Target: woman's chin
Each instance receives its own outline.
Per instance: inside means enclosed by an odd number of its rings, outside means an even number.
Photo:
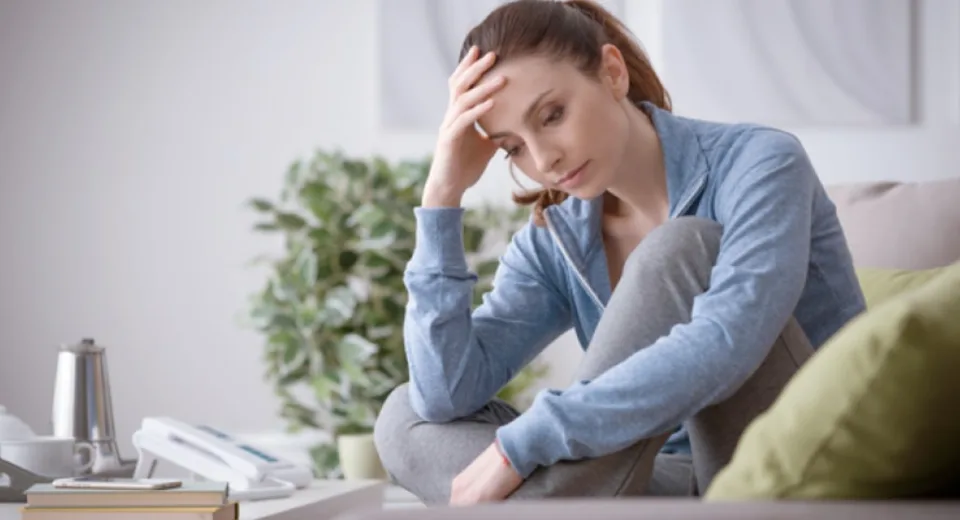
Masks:
[[[584,200],[590,200],[602,195],[606,190],[599,186],[589,183],[585,183],[583,185],[571,190],[567,191],[568,195]]]

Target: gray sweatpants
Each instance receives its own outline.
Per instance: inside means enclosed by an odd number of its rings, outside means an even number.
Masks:
[[[745,427],[774,401],[789,379],[814,351],[796,320],[790,319],[762,364],[735,393],[720,403],[705,408],[685,423],[690,439],[692,456],[658,453],[670,434],[643,439],[620,451],[597,458],[562,462],[538,469],[508,498],[515,499],[586,496],[665,495],[695,495],[706,490],[715,474],[728,462]],[[719,252],[721,225],[705,219],[683,217],[669,221],[651,232],[628,257],[621,277],[578,369],[575,380],[590,380],[669,332],[673,325],[689,321],[694,298],[708,288],[711,270]],[[430,505],[447,503],[453,478],[494,441],[497,428],[519,416],[517,410],[496,398],[472,415],[447,423],[428,423],[417,416],[410,405],[406,384],[396,389],[386,401],[375,428],[375,441],[382,461],[392,480]]]

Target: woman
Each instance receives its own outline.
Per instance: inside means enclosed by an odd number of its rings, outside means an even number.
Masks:
[[[449,79],[451,96],[417,219],[417,244],[405,276],[410,299],[404,328],[411,381],[394,392],[384,406],[375,431],[380,456],[393,479],[428,503],[470,504],[518,497],[700,494],[730,458],[744,427],[769,405],[807,357],[865,306],[842,229],[801,144],[791,134],[757,125],[713,123],[672,115],[668,97],[646,57],[615,18],[593,2],[520,0],[499,7],[465,37],[461,63]],[[478,309],[469,309],[475,276],[466,267],[461,235],[461,196],[475,183],[499,148],[517,168],[546,189],[516,199],[534,206],[534,219],[514,236],[501,260],[493,289]],[[523,415],[494,397],[497,391],[557,336],[573,327],[586,352],[574,383],[567,389],[542,391]]]

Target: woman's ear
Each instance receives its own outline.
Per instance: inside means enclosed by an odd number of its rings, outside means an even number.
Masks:
[[[615,45],[608,43],[602,46],[601,51],[601,62],[600,71],[601,77],[608,86],[617,101],[620,101],[626,97],[629,91],[629,71],[621,52]]]

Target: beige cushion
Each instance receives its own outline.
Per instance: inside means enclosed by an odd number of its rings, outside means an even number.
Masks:
[[[944,180],[909,183],[881,182],[842,184],[827,186],[828,194],[835,204],[857,267],[904,269],[924,269],[948,265],[960,259],[960,178]]]

